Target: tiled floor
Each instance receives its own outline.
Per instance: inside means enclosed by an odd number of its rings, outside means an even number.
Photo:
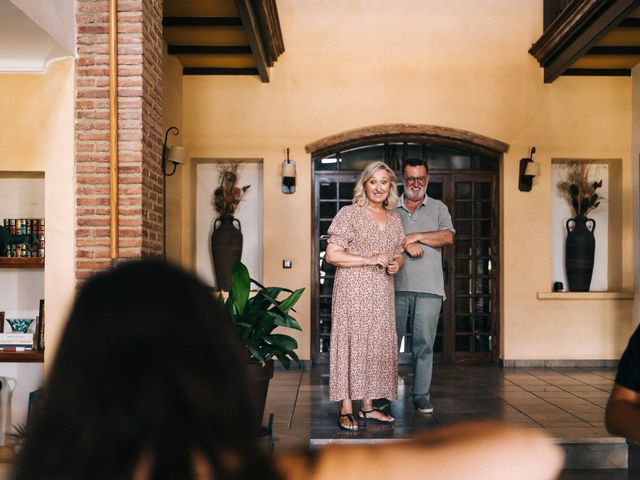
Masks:
[[[491,366],[439,366],[435,367],[431,395],[435,410],[433,415],[423,415],[415,410],[410,402],[411,375],[407,367],[401,367],[398,399],[392,406],[396,421],[393,426],[383,425],[367,426],[356,432],[341,431],[337,426],[337,403],[328,401],[328,376],[326,366],[287,370],[277,369],[270,386],[265,415],[273,414],[274,449],[306,448],[327,443],[380,442],[401,438],[420,431],[467,420],[499,420],[520,426],[542,428],[566,447],[594,444],[624,448],[624,439],[609,436],[604,427],[604,409],[616,370],[609,368],[503,368]],[[610,469],[595,471],[566,471],[561,478],[567,480],[588,479],[627,480],[626,470]],[[590,453],[592,461],[599,467],[616,464],[609,453],[600,456]]]

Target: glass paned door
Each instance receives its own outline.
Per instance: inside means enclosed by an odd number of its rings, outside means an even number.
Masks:
[[[465,175],[459,174],[451,176],[452,197],[449,203],[457,232],[455,241],[452,247],[452,296],[449,301],[453,310],[451,319],[452,333],[446,356],[455,363],[487,362],[496,358],[497,307],[497,261],[498,243],[496,209],[496,180],[494,174],[488,172],[484,174]]]
[[[335,267],[324,260],[328,236],[327,232],[332,220],[340,208],[352,203],[353,191],[358,176],[356,173],[334,174],[328,174],[317,175],[315,179],[316,200],[314,206],[314,215],[315,220],[313,233],[314,243],[313,247],[314,263],[313,267],[314,281],[312,286],[313,294],[313,309],[317,323],[312,333],[312,341],[314,357],[314,361],[327,362],[330,343],[331,321],[331,304]]]
[[[352,202],[353,190],[362,166],[374,159],[382,159],[398,173],[403,160],[416,157],[428,159],[431,167],[428,195],[445,203],[449,208],[457,232],[454,245],[443,248],[443,268],[446,298],[441,311],[434,348],[435,361],[449,363],[481,363],[497,359],[498,305],[498,230],[497,159],[480,157],[451,149],[411,143],[386,143],[357,148],[314,159],[312,250],[312,361],[319,363],[328,362],[331,327],[331,302],[335,268],[324,261],[328,236],[327,232],[333,218],[340,208]],[[400,355],[401,363],[411,363],[411,337],[408,331]]]
[[[434,361],[447,363],[481,363],[495,360],[497,353],[496,334],[498,330],[497,291],[497,255],[498,249],[496,173],[488,171],[458,172],[445,171],[431,174],[428,190],[429,197],[441,200],[449,207],[456,232],[455,245],[443,248],[443,269],[447,299],[441,310],[434,350]],[[314,281],[312,286],[313,312],[312,345],[313,361],[319,363],[327,362],[330,345],[331,319],[331,301],[335,268],[324,260],[328,236],[327,231],[334,216],[341,207],[351,203],[353,191],[359,172],[323,172],[315,177],[313,268]],[[400,363],[411,363],[411,335],[407,332],[400,356]]]

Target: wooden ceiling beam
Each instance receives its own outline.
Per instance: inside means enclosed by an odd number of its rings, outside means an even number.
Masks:
[[[168,54],[175,55],[199,55],[201,54],[212,55],[251,54],[253,50],[248,46],[218,46],[196,45],[168,45]]]
[[[565,70],[562,76],[625,76],[627,77],[631,76],[631,69],[623,69],[593,68],[573,68]]]
[[[257,18],[250,0],[235,0],[235,4],[240,16],[244,30],[253,53],[257,69],[262,82],[269,83],[269,72],[264,48],[260,32]]]
[[[640,55],[640,46],[595,46],[588,50],[587,55],[624,55],[635,56]]]
[[[183,75],[258,75],[258,70],[255,68],[226,68],[204,67],[184,67],[183,70]]]
[[[224,27],[235,26],[242,27],[242,20],[238,17],[164,17],[162,22],[164,27]]]
[[[574,62],[590,50],[600,38],[613,28],[622,23],[630,13],[640,6],[640,0],[585,0],[570,4],[570,8],[556,19],[529,51],[539,62],[544,69],[544,83],[550,83],[565,72]]]
[[[640,18],[634,17],[629,17],[621,22],[619,26],[619,27],[632,28],[640,28]]]

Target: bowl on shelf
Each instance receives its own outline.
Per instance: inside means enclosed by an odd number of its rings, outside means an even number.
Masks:
[[[13,333],[27,333],[30,327],[34,320],[35,319],[29,318],[31,319],[7,319],[7,321],[11,327]]]

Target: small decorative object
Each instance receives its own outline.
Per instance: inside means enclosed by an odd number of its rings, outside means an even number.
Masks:
[[[213,193],[212,202],[219,217],[215,219],[211,235],[211,252],[217,290],[229,291],[231,286],[231,274],[234,261],[241,259],[243,240],[240,221],[233,216],[240,202],[251,185],[237,187],[239,166],[237,162],[220,164],[219,185]]]
[[[569,291],[584,292],[589,291],[593,271],[595,247],[595,239],[594,234],[596,223],[594,219],[586,216],[598,207],[602,198],[598,195],[597,190],[602,187],[602,180],[592,180],[591,169],[593,162],[589,161],[571,161],[563,164],[562,166],[566,173],[564,178],[558,185],[559,190],[567,200],[575,216],[567,220],[566,224],[567,234],[565,245],[565,264]]]
[[[564,288],[564,286],[562,282],[554,282],[553,285],[553,292],[562,292]]]
[[[34,320],[34,319],[31,318],[27,319],[6,319],[14,333],[27,333],[30,327]]]

